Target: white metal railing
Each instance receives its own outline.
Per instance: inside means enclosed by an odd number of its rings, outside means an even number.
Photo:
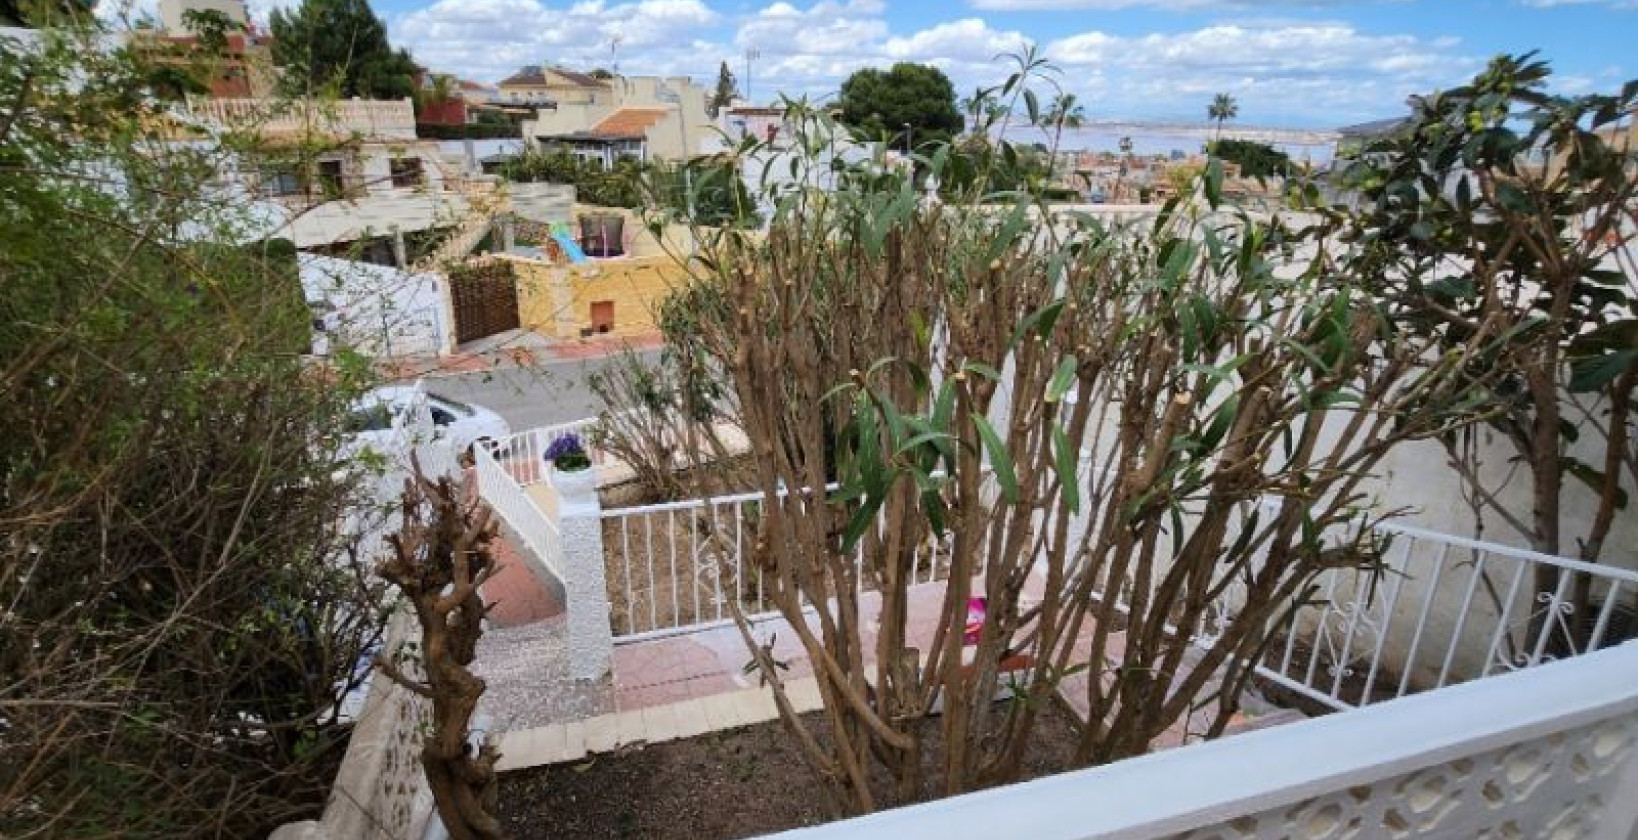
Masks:
[[[565,580],[561,538],[558,529],[516,480],[490,453],[489,449],[483,446],[476,446],[472,450],[480,495],[519,535],[526,545],[551,574],[561,581]]]
[[[569,434],[580,436],[594,464],[604,463],[607,455],[593,445],[589,437],[598,421],[595,417],[576,421],[526,430],[496,440],[488,447],[495,460],[521,487],[546,482],[549,472],[543,455],[554,441]]]
[[[1629,602],[1638,597],[1638,572],[1577,561],[1398,524],[1377,524],[1373,529],[1388,545],[1385,567],[1378,575],[1347,569],[1325,570],[1314,580],[1315,596],[1272,633],[1276,639],[1255,668],[1265,680],[1327,708],[1342,710],[1583,654],[1638,634]],[[602,511],[605,555],[615,638],[624,641],[701,629],[729,621],[734,598],[749,615],[771,611],[759,573],[746,554],[755,537],[762,494],[746,494]],[[929,544],[918,554],[912,575],[917,584],[942,580],[948,568],[947,545]],[[1244,592],[1242,583],[1228,585],[1201,632],[1203,642],[1234,613]],[[1571,595],[1577,577],[1586,576],[1593,616],[1577,616]],[[1537,594],[1530,582],[1542,567],[1560,570],[1555,592]]]
[[[1626,840],[1638,833],[1638,680],[1638,643],[1356,711],[1312,719],[1008,786],[770,836],[786,840],[988,840],[997,836],[1030,840],[1114,840],[1390,837],[1406,840],[1494,837]]]
[[[1307,698],[1339,710],[1581,655],[1637,635],[1631,603],[1638,592],[1638,572],[1455,536],[1404,524],[1384,523],[1373,527],[1378,537],[1390,540],[1382,574],[1329,569],[1317,579],[1317,603],[1299,611],[1283,640],[1267,651],[1258,673]],[[1578,615],[1573,593],[1578,577],[1588,586],[1590,615]],[[1557,582],[1551,591],[1537,592],[1534,583],[1539,570],[1557,570]],[[1232,594],[1223,607],[1232,610]]]
[[[611,614],[616,641],[625,642],[704,629],[730,622],[735,598],[750,618],[761,619],[775,613],[756,567],[749,561],[748,548],[754,541],[762,504],[761,492],[747,493],[607,510],[599,514],[606,524],[604,542],[609,590],[616,595]],[[949,541],[931,540],[914,553],[909,582],[923,585],[944,579],[949,569]],[[860,545],[852,559],[862,568],[864,546]],[[867,575],[859,574],[862,589],[872,589]]]

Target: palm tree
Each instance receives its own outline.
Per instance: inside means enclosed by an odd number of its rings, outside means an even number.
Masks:
[[[1226,122],[1237,117],[1238,113],[1238,106],[1234,97],[1228,93],[1218,93],[1214,97],[1208,108],[1209,119],[1217,123],[1217,135],[1220,140],[1223,127]]]
[[[1077,102],[1077,97],[1071,93],[1059,93],[1053,99],[1048,110],[1043,119],[1044,125],[1075,129],[1081,127],[1085,124],[1086,114],[1084,107]]]

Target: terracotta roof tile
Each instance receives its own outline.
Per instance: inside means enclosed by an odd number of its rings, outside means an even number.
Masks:
[[[640,137],[667,114],[667,110],[646,108],[624,108],[615,111],[591,128],[589,134],[607,137]]]
[[[524,67],[517,73],[499,82],[499,86],[518,86],[522,85],[535,86],[542,86],[546,85],[546,79],[541,67],[536,64]]]
[[[591,75],[559,68],[552,68],[552,73],[577,86],[584,87],[602,88],[607,86],[605,82]]]

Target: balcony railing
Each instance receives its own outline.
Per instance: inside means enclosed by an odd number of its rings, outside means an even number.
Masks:
[[[412,140],[416,138],[414,113],[411,100],[350,100],[196,99],[188,101],[188,110],[195,117],[231,130],[283,137],[295,135],[356,136],[367,139]]]

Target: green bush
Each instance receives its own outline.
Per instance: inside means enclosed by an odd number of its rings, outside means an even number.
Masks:
[[[620,160],[613,169],[606,169],[568,153],[531,151],[502,165],[498,171],[502,177],[515,182],[544,182],[573,185],[576,189],[577,200],[583,203],[609,207],[633,208],[642,207],[641,164],[633,160]]]

